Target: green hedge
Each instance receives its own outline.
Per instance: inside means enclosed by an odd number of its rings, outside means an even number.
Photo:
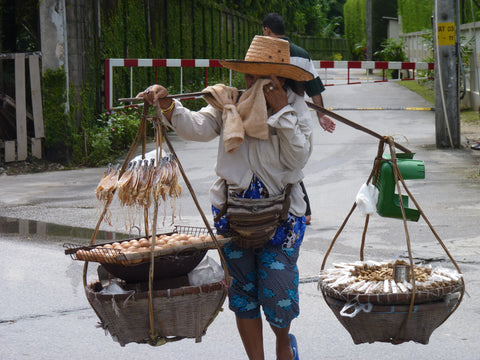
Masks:
[[[96,33],[97,14],[94,1],[82,8],[86,26],[82,30],[86,34],[85,41],[85,78],[82,84],[70,84],[70,111],[67,115],[58,103],[65,99],[65,79],[58,79],[59,73],[47,73],[44,82],[44,117],[46,121],[46,146],[48,155],[60,154],[60,160],[77,164],[95,165],[110,160],[114,154],[118,154],[132,136],[133,114],[104,112],[103,81],[103,60],[109,58],[141,58],[166,59],[170,58],[201,59],[243,58],[253,36],[262,33],[261,19],[246,16],[235,10],[222,5],[220,1],[202,0],[102,0],[99,14],[100,34]],[[153,83],[166,84],[172,94],[180,91],[180,68],[137,68],[133,69],[132,95]],[[331,40],[317,37],[299,38],[294,41],[306,49],[314,59],[349,58],[343,39]],[[115,99],[130,96],[130,68],[115,68],[113,93],[114,105],[120,105]],[[183,92],[200,91],[204,86],[205,68],[183,68]],[[208,71],[208,85],[229,80],[229,70],[211,67]],[[240,87],[245,86],[241,75],[234,73],[233,86]],[[203,100],[189,101],[188,107],[197,108],[205,104]],[[283,15],[287,23],[294,16],[293,12]],[[267,12],[267,7],[259,6],[258,12]],[[73,8],[81,8],[73,3]]]
[[[344,6],[345,38],[346,38],[349,50],[355,54],[355,48],[359,46],[364,47],[366,43],[366,0],[347,0]],[[380,50],[382,42],[387,38],[388,22],[383,19],[385,17],[397,17],[397,0],[372,0],[372,32],[373,52]]]
[[[243,58],[253,36],[261,32],[261,21],[257,20],[221,6],[211,1],[185,0],[164,0],[148,2],[141,0],[121,0],[117,1],[104,1],[101,8],[102,30],[102,58],[181,58],[185,59],[218,58]],[[134,69],[133,92],[139,91],[154,82],[171,85],[171,90],[178,92],[181,74],[178,68],[139,69]],[[114,72],[114,99],[130,96],[130,68],[121,69],[116,68]],[[191,92],[203,89],[204,68],[183,68],[183,86],[188,87]],[[209,69],[209,77],[225,77],[228,71],[219,69]]]
[[[402,29],[403,33],[407,33],[421,31],[428,29],[431,29],[431,18],[433,14],[433,0],[398,0],[398,12],[401,17],[402,21]]]

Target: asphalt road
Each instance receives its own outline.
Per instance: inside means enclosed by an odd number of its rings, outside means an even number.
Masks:
[[[315,149],[305,172],[305,182],[312,206],[312,224],[308,227],[299,262],[302,283],[300,287],[301,315],[292,323],[292,332],[297,336],[300,359],[480,359],[480,344],[477,339],[480,329],[479,280],[480,251],[478,245],[480,238],[480,181],[478,175],[479,155],[468,147],[454,150],[440,150],[436,148],[434,111],[340,111],[341,115],[381,134],[394,136],[395,140],[416,153],[415,158],[425,162],[426,179],[406,181],[426,216],[464,273],[467,292],[458,310],[432,334],[428,346],[412,342],[396,345],[378,343],[357,345],[328,308],[314,280],[318,274],[325,252],[354,202],[356,194],[369,175],[378,146],[377,139],[339,123],[334,134],[326,134],[315,121]],[[92,193],[105,169],[98,168],[0,177],[0,269],[0,359],[102,359],[107,358],[130,359],[246,359],[235,327],[233,314],[225,307],[209,328],[199,344],[190,338],[156,348],[148,345],[129,344],[122,348],[100,329],[95,327],[98,319],[86,300],[82,282],[83,263],[74,261],[64,254],[63,243],[87,243],[98,220],[101,207]],[[371,83],[362,85],[328,87],[324,97],[326,106],[336,108],[392,107],[431,107],[420,96],[394,83]],[[217,143],[189,143],[172,136],[175,149],[205,213],[209,216],[208,189],[214,178],[213,169]],[[364,257],[374,260],[404,258],[407,254],[404,229],[401,221],[374,215],[370,220]],[[450,266],[449,259],[422,218],[407,224],[414,257],[436,266]],[[327,263],[358,260],[364,217],[355,211],[333,249]],[[198,212],[187,194],[176,205],[180,215],[176,224],[203,225]],[[103,237],[121,236],[112,232],[125,232],[125,212],[117,206],[112,206],[112,226],[102,223]],[[266,359],[274,359],[274,336],[267,326],[264,331]],[[215,252],[209,254],[216,259]]]

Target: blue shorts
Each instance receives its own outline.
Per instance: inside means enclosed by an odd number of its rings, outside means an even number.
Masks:
[[[299,275],[297,265],[300,244],[302,243],[306,227],[305,216],[299,217],[289,213],[287,219],[281,222],[273,236],[263,248],[254,250],[241,247],[232,242],[225,245],[222,250],[225,256],[229,272],[233,279],[232,285],[229,289],[229,306],[239,319],[254,319],[260,317],[260,307],[262,307],[267,320],[271,325],[282,328],[289,325],[291,321],[299,315],[299,298],[298,293]],[[249,188],[239,195],[247,198],[268,198],[268,191],[254,174]],[[229,231],[229,224],[224,214],[215,224],[217,233],[221,234]],[[220,210],[212,206],[214,218]]]
[[[299,278],[297,263],[299,248],[287,248],[280,246],[267,245],[261,249],[246,249],[231,242],[223,246],[222,250],[225,257],[229,272],[233,279],[232,285],[229,289],[229,308],[241,319],[254,319],[260,317],[260,307],[262,307],[267,320],[271,325],[281,328],[289,325],[291,321],[299,315],[299,296],[298,292]]]

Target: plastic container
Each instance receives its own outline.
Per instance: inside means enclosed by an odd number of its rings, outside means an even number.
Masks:
[[[379,196],[377,204],[377,213],[381,216],[395,218],[403,218],[401,210],[400,201],[397,191],[392,162],[385,155],[380,168],[379,176],[376,185],[379,191]],[[425,166],[423,160],[412,160],[414,154],[407,154],[401,153],[397,155],[397,166],[404,180],[417,179],[425,179]],[[405,215],[407,220],[418,221],[420,214],[417,209],[409,208],[409,199],[407,195],[402,195],[402,199],[405,210]]]

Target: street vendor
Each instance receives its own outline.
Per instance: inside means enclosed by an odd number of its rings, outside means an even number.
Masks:
[[[264,359],[264,351],[261,308],[276,337],[276,358],[280,360],[298,359],[298,350],[295,337],[290,332],[291,321],[299,315],[299,277],[297,261],[306,226],[305,215],[306,205],[300,183],[303,177],[302,171],[312,151],[312,130],[311,115],[305,102],[301,82],[313,79],[312,75],[299,67],[290,65],[289,41],[267,36],[254,36],[244,60],[222,60],[223,67],[244,73],[246,89],[242,94],[235,88],[219,84],[208,87],[203,91],[208,105],[198,111],[192,111],[183,106],[180,101],[169,98],[167,89],[160,85],[152,85],[138,95],[153,105],[158,105],[164,118],[182,139],[205,142],[220,137],[215,170],[218,178],[209,191],[217,233],[236,233],[239,240],[228,243],[222,249],[233,281],[229,291],[229,307],[235,313],[238,331],[249,359]],[[248,215],[249,204],[242,213],[242,200],[267,204],[265,213],[260,216]],[[230,205],[237,201],[240,212],[234,223]],[[267,210],[278,205],[282,210],[273,215]]]

